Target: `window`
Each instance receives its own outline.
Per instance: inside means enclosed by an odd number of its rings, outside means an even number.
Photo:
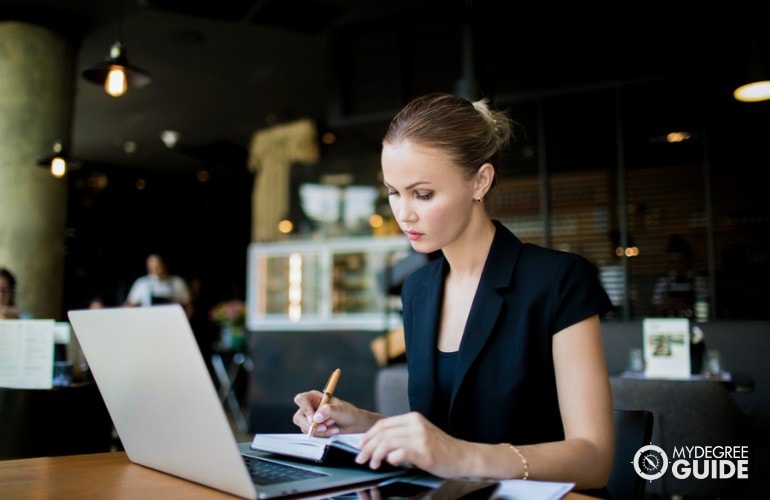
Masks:
[[[490,200],[492,213],[524,240],[581,254],[593,262],[616,306],[616,317],[628,319],[661,314],[651,301],[656,282],[669,272],[666,249],[670,235],[679,234],[693,247],[693,270],[707,286],[713,319],[768,319],[770,312],[761,306],[762,288],[770,276],[770,218],[762,190],[751,173],[757,165],[767,165],[768,153],[760,141],[767,136],[768,120],[760,120],[750,111],[729,106],[708,87],[695,96],[687,82],[666,81],[542,97],[537,103],[518,103],[509,107],[514,120],[524,125],[525,133],[511,147],[501,166],[501,180]]]

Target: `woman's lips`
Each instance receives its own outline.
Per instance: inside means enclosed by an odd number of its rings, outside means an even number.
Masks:
[[[404,231],[409,240],[412,241],[419,239],[423,234],[423,233],[412,231],[406,230],[408,231]]]

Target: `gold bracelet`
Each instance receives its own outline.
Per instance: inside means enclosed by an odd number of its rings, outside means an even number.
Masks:
[[[527,460],[519,449],[518,449],[513,445],[509,443],[500,443],[504,446],[508,447],[512,450],[518,455],[522,462],[524,471],[523,477],[521,479],[526,481],[529,477],[529,464]]]

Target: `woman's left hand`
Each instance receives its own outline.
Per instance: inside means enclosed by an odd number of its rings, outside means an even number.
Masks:
[[[361,446],[361,451],[356,458],[356,462],[362,464],[369,462],[370,468],[377,469],[385,462],[395,466],[412,466],[440,477],[453,477],[464,470],[463,457],[463,447],[470,443],[451,437],[429,421],[421,413],[412,412],[385,418],[380,420],[367,431]]]

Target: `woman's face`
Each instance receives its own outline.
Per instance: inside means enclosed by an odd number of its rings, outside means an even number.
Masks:
[[[384,143],[381,155],[383,182],[388,189],[391,210],[402,231],[406,234],[415,250],[422,253],[429,253],[449,246],[461,237],[471,218],[474,194],[474,182],[463,177],[461,169],[449,159],[448,155],[439,149],[422,146],[407,140],[396,144]]]
[[[156,276],[162,279],[166,274],[166,270],[165,265],[163,261],[159,256],[155,255],[150,255],[147,259],[146,266],[147,264],[147,271],[148,275]]]

